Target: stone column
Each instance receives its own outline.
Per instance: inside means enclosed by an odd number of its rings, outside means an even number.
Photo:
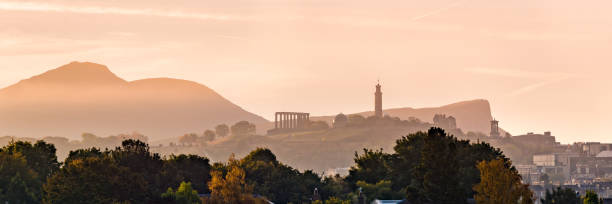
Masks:
[[[278,113],[275,113],[275,129],[278,129]]]
[[[283,129],[284,129],[285,125],[284,114],[282,113],[280,113],[280,128]]]
[[[305,124],[305,116],[302,112],[300,122],[300,128],[304,128]]]
[[[296,127],[297,128],[301,128],[301,115],[302,114],[298,113],[295,115],[297,116]]]

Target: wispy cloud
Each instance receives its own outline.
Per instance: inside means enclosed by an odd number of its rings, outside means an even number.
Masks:
[[[413,17],[411,20],[413,21],[417,21],[422,19],[425,18],[436,15],[453,8],[461,5],[466,2],[464,1],[456,1],[441,8],[434,10],[431,11],[421,15]]]
[[[539,79],[551,76],[552,75],[562,75],[564,76],[568,74],[552,73],[536,72],[519,70],[517,69],[511,69],[493,68],[489,68],[477,67],[475,68],[469,68],[465,71],[477,74],[482,74],[500,76],[504,77],[523,78],[537,78]]]
[[[550,79],[543,81],[527,85],[517,89],[505,95],[507,96],[514,97],[512,96],[517,96],[533,91],[542,87],[560,82],[572,78],[568,76],[563,76],[565,77],[561,77]]]
[[[246,20],[245,18],[237,16],[201,13],[178,11],[169,11],[150,9],[138,9],[114,7],[81,6],[73,6],[54,4],[35,2],[0,2],[0,10],[21,11],[30,11],[53,12],[63,12],[89,14],[112,14],[123,15],[146,16],[168,17],[175,18],[182,18],[204,20],[215,20],[219,21],[230,20]]]
[[[518,88],[509,92],[504,96],[511,97],[522,95],[536,90],[540,88],[579,76],[575,74],[563,73],[539,72],[535,72],[519,70],[511,69],[503,69],[481,68],[469,68],[471,69],[466,69],[466,71],[477,74],[482,74],[498,76],[532,80],[535,80],[536,82]]]

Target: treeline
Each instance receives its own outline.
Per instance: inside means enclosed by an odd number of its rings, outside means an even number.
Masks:
[[[146,143],[131,139],[123,141],[120,147],[103,151],[97,148],[80,149],[72,151],[64,162],[58,162],[53,145],[40,141],[33,144],[28,142],[12,142],[0,150],[0,201],[13,203],[262,203],[265,199],[278,203],[368,203],[375,199],[405,199],[413,203],[466,203],[472,198],[481,203],[533,203],[531,193],[509,161],[500,151],[485,143],[474,144],[448,135],[441,129],[432,127],[429,131],[411,134],[396,141],[393,153],[385,153],[380,150],[365,149],[361,154],[355,153],[355,163],[347,177],[338,176],[324,177],[312,171],[299,171],[279,161],[269,149],[258,148],[240,160],[231,156],[227,162],[211,164],[207,158],[194,155],[175,155],[161,158],[158,154],[151,153]]]

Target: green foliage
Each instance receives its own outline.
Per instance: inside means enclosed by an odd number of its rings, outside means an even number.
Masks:
[[[91,148],[86,149],[82,149],[74,150],[69,152],[69,156],[66,158],[65,163],[69,163],[74,160],[83,159],[90,157],[101,157],[103,156],[103,152],[100,151],[100,149],[93,147]]]
[[[40,202],[42,195],[42,185],[50,175],[58,171],[60,165],[57,159],[55,146],[42,141],[38,141],[33,144],[29,142],[21,141],[11,142],[0,150],[3,156],[3,162],[6,161],[8,165],[3,165],[6,163],[0,163],[2,173],[0,187],[0,194],[7,200],[30,203],[29,201]],[[37,179],[36,181],[32,179]]]
[[[347,178],[348,182],[355,183],[358,181],[364,181],[368,183],[375,183],[386,178],[390,173],[390,155],[383,153],[382,150],[373,151],[373,150],[364,149],[363,155],[359,155],[355,151],[355,166],[349,170],[349,175]]]
[[[168,188],[168,190],[160,196],[164,199],[172,201],[173,203],[180,204],[193,204],[200,203],[202,202],[199,197],[198,192],[192,188],[191,183],[192,182],[181,182],[179,187],[175,192],[172,188]]]
[[[262,195],[275,202],[284,203],[292,202],[297,203],[301,203],[309,200],[313,190],[320,185],[320,177],[312,172],[308,171],[302,173],[288,166],[283,164],[276,160],[276,156],[268,149],[258,148],[245,157],[240,161],[240,165],[246,171],[246,180],[249,185],[253,187],[254,193]]]
[[[210,175],[211,167],[209,163],[209,159],[207,158],[196,155],[184,155],[182,154],[177,156],[172,154],[168,159],[164,161],[163,172],[163,177],[168,180],[166,182],[173,186],[177,186],[183,181],[192,183],[189,185],[194,187],[193,188],[199,192],[208,193],[208,188],[206,184],[210,181]]]
[[[397,141],[392,154],[385,153],[380,150],[364,150],[363,154],[355,156],[355,165],[350,170],[346,180],[355,191],[359,180],[374,184],[384,180],[391,181],[391,189],[395,192],[406,192],[410,201],[417,202],[445,202],[462,203],[474,195],[473,186],[480,182],[480,175],[476,165],[479,161],[488,161],[499,158],[505,161],[509,161],[500,150],[485,143],[470,144],[468,140],[459,140],[447,134],[444,130],[437,128],[432,128],[427,132],[419,132],[403,137]],[[509,164],[507,168],[514,169]]]
[[[367,203],[371,203],[375,199],[384,200],[388,200],[403,199],[404,197],[403,193],[393,191],[391,187],[391,181],[382,180],[374,184],[367,183],[363,181],[357,181],[357,185],[362,191],[365,195],[367,199]]]
[[[19,153],[24,156],[28,166],[38,174],[41,182],[47,181],[45,179],[59,169],[60,163],[57,161],[56,148],[52,145],[40,140],[32,145],[31,143],[22,141],[12,142],[7,146],[3,147],[1,151],[11,154]]]
[[[334,197],[348,199],[347,195],[352,191],[350,184],[346,181],[345,182],[344,178],[337,174],[338,175],[326,177],[323,179],[321,188],[319,188],[320,195],[324,198]]]
[[[82,159],[76,159],[67,164],[58,172],[48,179],[48,182],[43,186],[45,194],[44,193],[43,203],[104,203],[123,202],[142,203],[147,202],[147,183],[145,179],[136,172],[131,172],[128,168],[120,166],[110,157],[90,157]]]
[[[457,142],[455,138],[451,136],[447,136],[443,129],[437,128],[431,128],[424,140],[424,145],[421,151],[421,158],[414,174],[415,180],[408,188],[407,194],[407,198],[412,201],[419,203],[466,203],[467,197],[462,194],[459,184],[459,179],[458,162],[456,158],[457,148],[456,144]]]
[[[211,167],[207,158],[194,155],[185,155],[171,156],[166,160],[162,160],[159,155],[151,153],[147,144],[137,140],[127,140],[122,142],[122,146],[102,152],[97,148],[75,150],[71,152],[64,166],[58,173],[54,174],[44,186],[45,195],[44,199],[45,203],[71,203],[89,201],[96,203],[126,202],[137,203],[159,203],[164,201],[161,196],[168,187],[179,186],[182,181],[195,183],[189,187],[208,192],[206,184],[210,179],[210,171]]]
[[[540,200],[542,204],[579,204],[581,200],[577,193],[572,189],[568,188],[564,188],[558,187],[557,188],[552,190],[552,192],[548,190],[546,190],[546,194],[544,198]]]
[[[586,194],[583,199],[583,203],[586,204],[599,204],[603,203],[603,201],[599,199],[599,198],[596,192],[589,190],[588,191],[587,189]]]
[[[37,173],[28,167],[26,159],[19,153],[10,154],[5,151],[0,151],[0,202],[5,203],[5,202],[12,203],[39,203],[41,194],[41,183]]]
[[[148,144],[138,140],[133,140],[129,139],[122,142],[122,146],[110,152],[110,156],[114,159],[117,164],[122,167],[126,167],[131,172],[135,172],[138,176],[142,176],[146,182],[146,188],[147,186],[146,195],[142,197],[144,201],[151,202],[157,200],[161,194],[165,191],[170,184],[163,182],[162,175],[163,162],[159,155],[150,152]]]
[[[334,197],[331,197],[326,200],[325,200],[324,204],[351,204],[351,201],[349,200],[342,200],[338,198]]]

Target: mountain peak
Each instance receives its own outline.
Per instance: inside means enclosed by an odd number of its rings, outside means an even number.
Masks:
[[[113,73],[104,65],[88,62],[79,62],[75,61],[44,73],[23,81],[28,81],[34,83],[52,83],[67,84],[90,85],[104,85],[121,83],[125,83],[126,81],[118,77]]]

